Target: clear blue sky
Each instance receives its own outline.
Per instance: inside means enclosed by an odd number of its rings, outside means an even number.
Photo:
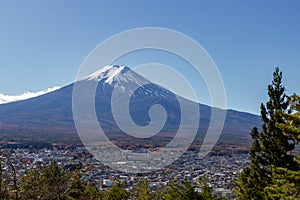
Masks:
[[[32,1],[8,1],[0,0],[0,93],[9,94],[20,94],[25,91],[37,91],[57,85],[61,86],[66,85],[74,81],[77,71],[83,60],[92,49],[102,41],[112,35],[132,28],[153,26],[173,29],[181,32],[193,38],[207,50],[217,65],[222,75],[226,89],[228,108],[246,111],[259,114],[259,104],[267,100],[266,86],[271,80],[275,66],[279,66],[284,74],[284,84],[289,94],[295,92],[300,93],[300,1],[197,1],[94,1]]]

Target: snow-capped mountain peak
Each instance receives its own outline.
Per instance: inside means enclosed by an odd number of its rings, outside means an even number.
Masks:
[[[121,77],[126,71],[130,70],[129,68],[123,65],[108,65],[93,73],[86,78],[86,80],[94,80],[99,81],[104,80],[104,83],[111,84],[115,81],[117,77]]]

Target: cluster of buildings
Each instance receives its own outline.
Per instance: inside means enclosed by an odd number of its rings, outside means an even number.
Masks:
[[[7,159],[15,166],[17,173],[17,178],[21,177],[31,169],[40,166],[47,165],[52,161],[57,161],[59,165],[63,166],[68,169],[80,169],[82,175],[82,179],[101,185],[103,188],[111,186],[114,180],[118,179],[124,182],[128,190],[132,189],[135,185],[138,179],[147,179],[152,190],[160,188],[167,184],[172,179],[179,182],[188,181],[194,184],[199,184],[199,180],[207,179],[208,184],[212,187],[216,195],[226,197],[233,197],[232,188],[233,190],[233,180],[237,178],[238,173],[244,168],[249,165],[249,154],[239,154],[227,156],[208,156],[200,158],[198,154],[190,151],[185,153],[177,160],[170,165],[158,170],[146,173],[138,174],[112,170],[108,167],[102,164],[90,154],[83,147],[75,147],[77,148],[63,149],[59,149],[55,148],[51,149],[12,149],[2,150],[1,155],[2,163],[7,164]],[[10,165],[1,165],[5,172]]]

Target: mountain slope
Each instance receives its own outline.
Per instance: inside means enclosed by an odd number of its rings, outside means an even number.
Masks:
[[[122,95],[131,95],[129,104],[131,117],[134,122],[140,126],[146,126],[151,122],[148,111],[150,107],[155,104],[161,104],[166,110],[167,116],[167,120],[160,135],[175,133],[180,125],[180,119],[181,112],[178,99],[190,105],[194,103],[177,96],[173,93],[159,86],[148,81],[138,74],[126,67],[122,66],[108,66],[79,81],[83,84],[88,84],[96,81],[98,83],[95,98],[95,106],[98,119],[101,126],[107,133],[122,133],[116,123],[112,114],[111,101],[113,90],[117,88],[120,98],[115,101],[123,103]],[[0,105],[0,139],[15,139],[16,137],[28,140],[40,140],[47,141],[47,138],[52,138],[52,141],[63,141],[73,139],[78,142],[78,136],[77,136],[72,113],[72,95],[74,84],[71,84],[58,90],[41,96],[26,100]],[[250,141],[250,137],[249,132],[253,126],[260,126],[260,120],[259,116],[232,110],[228,110],[221,138],[225,140],[231,140]],[[211,107],[201,104],[197,105],[200,110],[200,118],[198,136],[204,137],[210,121]],[[126,88],[132,88],[132,85],[142,83],[147,83],[132,91],[127,92]],[[187,110],[192,113],[194,111],[187,107]],[[187,120],[193,121],[193,118]]]

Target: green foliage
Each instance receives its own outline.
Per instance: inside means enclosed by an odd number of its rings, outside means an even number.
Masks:
[[[154,199],[155,194],[151,193],[151,188],[150,190],[149,182],[146,180],[140,180],[135,188],[134,187],[133,194],[133,198],[136,200],[150,200]]]
[[[20,191],[21,189],[22,198],[27,199],[54,199],[59,200],[66,199],[70,190],[70,185],[71,181],[70,177],[70,173],[65,171],[60,167],[58,166],[57,162],[52,162],[49,166],[41,167],[34,169],[30,170],[26,175],[21,178],[21,184]]]
[[[48,166],[40,167],[36,169],[32,169],[25,175],[21,179],[21,185],[20,190],[22,199],[49,199],[61,200],[66,199],[70,200],[91,199],[99,199],[100,195],[99,190],[95,187],[88,186],[87,183],[81,180],[82,176],[78,171],[71,172],[63,169],[62,167],[58,166],[57,162],[53,162]]]
[[[12,161],[8,155],[8,153],[4,151],[1,150],[0,154],[0,187],[1,185],[0,191],[0,195],[2,199],[14,199],[18,200],[19,198],[19,187],[17,174],[17,170],[14,163]],[[5,171],[2,167],[2,162],[6,162],[7,166]]]
[[[13,187],[9,188],[7,184],[1,186],[0,191],[0,199],[23,199],[30,200],[28,199],[63,200],[126,200],[130,199],[139,200],[168,200],[172,199],[179,200],[208,200],[217,199],[212,196],[212,189],[208,184],[206,177],[196,185],[192,185],[191,183],[187,182],[182,183],[174,181],[170,181],[169,185],[155,191],[151,190],[148,181],[143,179],[139,181],[132,191],[126,191],[125,183],[118,180],[114,181],[112,186],[108,188],[104,188],[89,183],[83,180],[80,171],[69,171],[58,165],[57,162],[52,162],[50,165],[38,167],[30,170],[20,179],[20,185],[17,192],[13,191]],[[0,178],[4,184],[6,179],[7,180],[1,170],[0,171]],[[0,161],[0,168],[2,170],[1,165]]]
[[[273,173],[272,182],[273,184],[265,188],[265,190],[264,190],[270,200],[271,199],[275,200],[278,199],[284,199],[289,200],[296,199],[300,199],[300,171],[298,170],[290,170],[286,168],[282,168],[278,167],[279,168],[273,168]],[[300,166],[300,158],[298,155],[297,160],[298,166]]]
[[[44,195],[46,199],[55,199],[59,200],[66,199],[68,192],[69,194],[70,188],[70,174],[68,171],[64,171],[63,168],[59,167],[57,163],[58,162],[52,162],[49,166],[41,168],[42,175],[41,180],[43,187],[43,195]]]
[[[296,156],[295,159],[297,163],[297,168],[291,169],[284,167],[277,167],[273,166],[272,171],[272,184],[264,189],[270,200],[271,199],[300,199],[300,156]],[[283,132],[286,136],[292,138],[298,143],[300,142],[300,97],[295,94],[289,98],[290,112],[288,113],[279,113],[284,119],[286,123],[278,123],[277,125]]]
[[[260,133],[257,128],[253,128],[251,134],[253,141],[250,153],[250,166],[243,170],[238,179],[235,190],[238,197],[238,199],[271,199],[266,192],[267,187],[269,192],[273,189],[269,188],[274,182],[280,181],[281,177],[276,175],[280,170],[297,170],[298,166],[294,156],[290,152],[294,149],[296,141],[282,129],[282,126],[286,126],[287,122],[284,113],[287,113],[288,104],[287,97],[284,93],[285,89],[282,85],[282,73],[276,68],[273,79],[272,84],[268,86],[268,91],[269,99],[266,105],[262,104],[261,105],[262,131]]]
[[[25,199],[38,199],[43,197],[43,187],[41,179],[42,179],[39,170],[35,169],[31,169],[26,175],[21,178],[21,183],[22,183],[20,188],[22,197]]]
[[[118,180],[115,182],[114,182],[112,186],[106,191],[103,199],[106,200],[128,200],[130,196],[130,193],[124,189],[124,184]]]
[[[208,179],[205,175],[202,180],[200,180],[198,189],[202,190],[201,194],[201,198],[205,200],[213,199],[217,199],[215,198],[214,198],[212,194],[213,190],[209,185]]]
[[[199,186],[200,187],[194,186],[189,182],[180,183],[175,181],[170,181],[169,185],[166,188],[166,192],[163,197],[163,199],[168,200],[174,200],[172,199],[181,200],[208,200],[215,199],[212,195],[212,190],[208,185],[206,182],[201,182]]]
[[[288,102],[290,107],[290,109],[289,113],[285,113],[281,112],[278,114],[281,115],[285,121],[285,123],[280,123],[276,124],[278,128],[280,128],[286,136],[290,137],[298,143],[300,142],[300,97],[295,94],[290,97],[289,98]]]
[[[99,200],[100,198],[100,200],[104,199],[104,192],[100,191],[99,187],[98,187],[94,185],[87,185],[85,192],[85,195],[83,199],[95,200]]]
[[[4,171],[2,165],[2,160],[0,160],[0,199],[7,199],[8,197],[8,184],[9,182],[7,177],[5,176]]]
[[[87,192],[86,188],[86,184],[82,181],[81,180],[82,176],[79,172],[75,171],[72,174],[70,186],[70,190],[68,195],[69,199],[74,199],[78,200],[81,199],[85,199]]]

